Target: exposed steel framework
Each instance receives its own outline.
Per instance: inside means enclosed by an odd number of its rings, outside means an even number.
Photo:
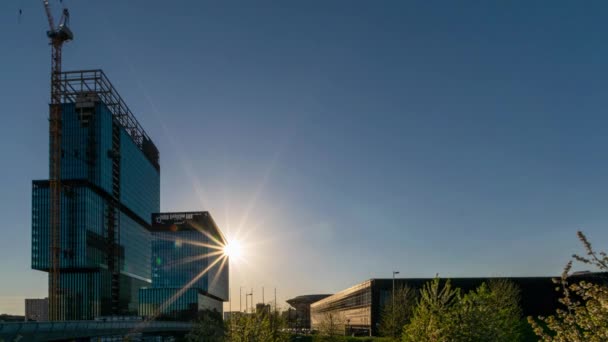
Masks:
[[[114,119],[122,126],[131,137],[138,147],[143,150],[144,141],[151,140],[113,85],[108,79],[103,71],[99,69],[87,70],[67,71],[58,73],[58,83],[61,90],[59,95],[62,102],[76,102],[77,97],[87,93],[92,93],[97,95],[100,99],[108,108],[112,114]]]
[[[59,27],[55,25],[48,0],[42,0],[50,28],[47,32],[52,50],[51,73],[51,98],[49,123],[50,145],[50,165],[49,169],[50,193],[50,225],[51,243],[50,254],[51,264],[49,278],[49,320],[61,320],[61,294],[60,279],[61,235],[61,219],[60,215],[61,209],[61,134],[61,102],[62,94],[60,79],[62,60],[62,47],[65,42],[73,39],[73,34],[67,26],[69,18],[69,12],[64,8]]]

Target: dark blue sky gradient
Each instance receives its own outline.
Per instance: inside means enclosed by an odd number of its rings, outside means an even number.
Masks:
[[[571,253],[580,251],[574,232],[582,228],[599,248],[608,243],[608,145],[606,103],[608,88],[607,2],[367,1],[127,1],[82,2],[64,0],[70,7],[76,40],[65,47],[64,69],[103,68],[161,151],[162,210],[209,210],[228,234],[247,234],[249,264],[232,269],[232,294],[238,296],[238,286],[278,288],[280,301],[301,294],[336,291],[371,277],[389,277],[395,268],[404,276],[558,275]],[[47,28],[42,5],[36,0],[0,2],[0,31],[4,33],[0,57],[2,113],[0,152],[4,159],[0,182],[3,223],[0,227],[0,312],[23,312],[22,298],[43,296],[46,291],[46,274],[30,270],[31,179],[48,178],[48,113],[50,52],[44,33]],[[24,12],[18,24],[19,6]]]

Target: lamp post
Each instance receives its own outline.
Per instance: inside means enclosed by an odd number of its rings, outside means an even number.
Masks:
[[[395,324],[395,279],[395,275],[400,273],[398,272],[400,271],[393,271],[392,274],[392,319],[393,336],[394,338]]]
[[[251,297],[251,303],[253,303],[253,292],[249,293],[244,294],[246,295],[246,304],[245,313],[249,313],[249,305],[248,298]]]
[[[347,332],[347,336],[350,335],[350,319],[347,319],[346,322],[347,322],[347,326],[346,328]]]

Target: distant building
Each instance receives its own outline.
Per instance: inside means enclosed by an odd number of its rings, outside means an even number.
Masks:
[[[293,313],[289,310],[287,318],[290,324],[290,328],[299,329],[311,329],[311,325],[310,310],[311,304],[325,298],[332,296],[329,294],[314,294],[310,295],[304,295],[300,296],[287,300],[287,303],[291,305],[295,310]]]
[[[160,171],[158,150],[101,70],[63,72],[59,77],[62,83],[61,126],[61,159],[60,229],[59,273],[56,311],[49,312],[54,320],[89,320],[102,315],[136,315],[138,306],[137,289],[150,284],[150,235],[149,230],[151,214],[160,210]],[[49,273],[51,266],[52,239],[50,224],[50,180],[34,180],[32,186],[32,231],[31,268]],[[53,298],[49,289],[49,301]]]
[[[25,321],[48,321],[49,317],[48,316],[48,297],[43,299],[25,299]]]
[[[382,307],[391,299],[393,279],[370,279],[316,302],[311,305],[311,325],[313,329],[318,329],[320,324],[331,314],[344,324],[344,332],[349,335],[377,335]],[[558,306],[559,293],[555,291],[555,285],[550,277],[512,277],[506,278],[516,284],[521,292],[520,304],[524,317],[553,314]],[[492,278],[450,278],[452,286],[460,288],[466,292],[474,289]],[[414,279],[395,279],[395,286],[408,286],[419,290],[425,283],[433,279],[427,278],[416,278]],[[580,275],[572,276],[579,280],[584,280],[594,282],[607,282],[607,273],[586,273]]]
[[[24,316],[15,315],[5,314],[0,314],[0,322],[16,322],[23,323],[23,322],[25,318]],[[2,341],[1,337],[0,340],[1,341]]]
[[[260,303],[256,304],[256,313],[258,314],[267,313],[267,314],[271,312],[271,308],[272,309],[270,304],[269,304]]]
[[[162,213],[153,215],[151,252],[152,287],[139,289],[139,314],[148,318],[178,320],[192,320],[196,318],[199,311],[207,309],[223,313],[223,302],[228,300],[228,260],[222,253],[221,249],[226,242],[221,232],[208,212],[187,212],[183,213]]]

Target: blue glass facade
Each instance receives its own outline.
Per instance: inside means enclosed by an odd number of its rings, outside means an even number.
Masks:
[[[180,288],[148,288],[140,290],[139,295],[140,315],[147,317],[153,317],[157,320],[191,320],[197,316],[198,311],[205,309],[215,310],[222,313],[222,301],[210,298],[201,293],[199,289],[191,288],[184,290]]]
[[[205,270],[209,264],[210,258],[217,259],[218,255],[206,257],[204,256],[209,253],[209,249],[201,246],[182,242],[189,241],[204,243],[208,243],[208,238],[197,231],[177,231],[175,232],[153,232],[154,238],[152,242],[152,286],[156,288],[162,288],[181,287],[197,277],[201,271]],[[208,278],[209,274],[206,273],[193,283],[191,287],[206,289],[209,283]]]
[[[107,154],[112,148],[112,115],[107,106],[100,102],[95,104],[94,111],[88,111],[95,114],[90,117],[83,114],[81,109],[77,109],[75,104],[68,103],[62,106],[62,142],[61,179],[75,179],[88,180],[108,193],[112,192],[112,163]]]
[[[147,316],[176,319],[192,319],[196,317],[196,312],[204,308],[222,311],[222,302],[228,300],[228,262],[221,250],[224,240],[222,235],[208,212],[196,212],[192,213],[171,213],[155,214],[152,221],[152,253],[151,257],[152,281],[152,287],[140,289],[140,315]]]
[[[142,145],[123,127],[105,104],[94,97],[87,99],[87,103],[67,103],[62,105],[61,212],[60,306],[62,319],[92,319],[97,316],[112,314],[112,274],[109,269],[109,232],[111,221],[115,224],[117,249],[120,314],[136,314],[138,309],[138,288],[149,286],[151,282],[151,271],[149,264],[151,249],[150,216],[160,210],[160,173],[157,160],[153,161]],[[48,271],[50,266],[49,181],[34,181],[32,193],[32,269]],[[112,221],[110,212],[115,212],[119,219]]]
[[[104,231],[106,222],[104,218],[107,206],[103,198],[89,187],[72,183],[72,186],[65,186],[62,192],[61,203],[62,212],[61,241],[62,246],[61,261],[61,268],[72,269],[77,268],[84,269],[95,268],[104,263],[106,259],[104,251]],[[49,181],[33,181],[32,220],[32,269],[47,271],[50,266],[49,216]]]
[[[148,229],[139,224],[128,215],[121,213],[121,235],[120,237],[122,246],[129,246],[124,251],[124,261],[120,270],[124,273],[145,281],[149,284],[151,281],[151,271],[148,260],[150,260],[151,248],[151,236]]]
[[[137,215],[148,222],[150,221],[151,213],[160,211],[160,177],[159,172],[150,162],[129,136],[125,130],[121,128],[120,139],[120,157],[122,168],[120,176],[120,201]]]

